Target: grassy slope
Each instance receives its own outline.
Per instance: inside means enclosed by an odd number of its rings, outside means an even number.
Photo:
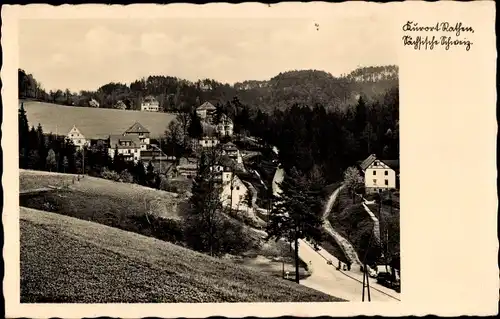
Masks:
[[[372,233],[373,225],[370,218],[362,206],[359,198],[357,196],[355,204],[345,188],[339,194],[338,202],[335,204],[329,219],[333,227],[342,235],[351,242],[361,258],[365,255],[366,249],[366,242]],[[390,253],[399,252],[399,208],[393,208],[392,215],[390,212],[390,207],[384,204],[381,211],[383,219],[380,225],[385,228],[385,222],[389,222],[389,247]],[[378,205],[367,205],[373,213],[378,217]],[[394,205],[399,205],[399,196],[393,194]]]
[[[125,110],[104,109],[85,107],[77,107],[65,106],[47,103],[28,101],[30,102],[24,102],[24,106],[30,126],[37,126],[40,122],[44,131],[66,135],[71,129],[73,125],[76,125],[83,135],[89,138],[105,138],[111,134],[121,134],[132,125],[135,121],[139,121],[143,125],[151,132],[152,137],[163,136],[168,125],[176,116],[170,113],[154,112],[145,112]]]
[[[90,302],[94,303],[113,302],[205,302],[332,301],[339,300],[311,289],[237,266],[225,261],[212,258],[162,241],[90,222],[45,212],[21,208],[21,302]]]
[[[21,206],[48,211],[85,220],[94,222],[132,232],[183,245],[182,215],[185,210],[185,199],[179,198],[174,194],[132,184],[122,183],[86,176],[85,178],[70,185],[69,189],[54,191],[38,196],[25,197],[21,201]],[[259,248],[252,248],[244,254],[245,260],[234,260],[255,269],[277,276],[281,276],[281,269],[277,262],[270,261],[278,257],[285,256],[287,265],[293,265],[292,255],[287,244],[271,241],[266,243],[261,240],[262,235],[247,228],[249,236],[260,242]],[[28,170],[20,170],[21,189],[36,187],[61,186],[72,179],[72,175]],[[257,256],[262,256],[270,259],[268,265],[253,263]],[[145,218],[145,212],[149,209],[159,218],[154,218],[150,215],[149,220]],[[156,205],[144,204],[145,198],[148,202],[153,199]],[[306,271],[301,264],[300,273],[305,275]]]

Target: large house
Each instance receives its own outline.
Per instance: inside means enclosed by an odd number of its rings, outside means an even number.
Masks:
[[[147,150],[150,144],[150,132],[143,126],[138,122],[135,122],[132,126],[125,131],[123,135],[128,136],[135,135],[139,137],[141,150]]]
[[[399,176],[399,160],[381,160],[377,158],[375,154],[371,154],[370,156],[360,163],[360,168],[364,175],[364,179],[365,189],[367,193],[372,193],[384,190],[397,188],[398,184],[397,179]]]
[[[216,111],[216,107],[212,104],[209,102],[205,102],[200,106],[196,109],[196,113],[198,116],[202,121],[211,122]]]
[[[67,135],[67,139],[71,140],[77,149],[81,149],[85,146],[88,146],[91,142],[82,134],[78,128],[74,125]]]
[[[226,114],[222,114],[220,120],[220,121],[216,128],[217,131],[220,136],[233,136],[234,126],[233,122]]]
[[[109,135],[109,145],[108,152],[109,156],[113,159],[116,151],[120,156],[121,154],[126,161],[131,161],[138,162],[141,158],[141,142],[138,135]]]
[[[159,102],[152,96],[148,96],[142,100],[141,103],[141,111],[159,112]]]

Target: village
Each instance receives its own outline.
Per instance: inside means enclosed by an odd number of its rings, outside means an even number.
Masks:
[[[110,134],[108,139],[95,139],[84,135],[75,125],[65,137],[74,143],[77,151],[92,145],[106,145],[111,160],[118,154],[126,161],[137,163],[139,161],[152,165],[157,173],[171,179],[183,179],[187,181],[195,178],[199,167],[198,159],[203,150],[220,150],[219,162],[210,169],[221,175],[217,179],[222,185],[221,202],[224,207],[229,207],[233,210],[245,212],[252,210],[265,211],[256,205],[257,191],[251,182],[243,180],[251,171],[259,180],[261,176],[254,170],[246,168],[243,159],[256,155],[256,151],[241,150],[231,141],[242,137],[234,135],[234,125],[232,119],[225,114],[221,114],[219,122],[214,125],[214,120],[217,108],[209,102],[205,102],[196,108],[196,113],[204,126],[204,133],[200,139],[191,139],[192,156],[185,156],[178,158],[166,155],[158,144],[151,143],[150,131],[138,122],[133,123],[123,134]],[[358,161],[357,165],[363,177],[363,182],[366,193],[371,194],[399,188],[399,160],[387,159],[379,159],[375,154],[371,154],[368,158]],[[152,96],[147,96],[141,104],[141,112],[158,112],[160,103]],[[248,140],[255,142],[256,138],[244,137]]]

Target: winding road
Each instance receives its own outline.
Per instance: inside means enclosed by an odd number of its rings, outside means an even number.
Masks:
[[[327,252],[323,249],[316,251],[310,244],[303,240],[299,240],[299,258],[309,264],[312,274],[305,279],[301,279],[301,284],[310,288],[350,301],[362,301],[363,287],[362,281],[363,277],[361,273],[352,271],[346,272],[335,269],[338,264],[338,259]],[[370,288],[371,301],[396,301],[400,300],[397,292],[377,284],[372,278],[370,281]],[[328,232],[335,237],[335,232],[328,221],[327,217],[342,187],[342,185],[333,192],[325,206],[324,218],[327,223],[326,228]],[[274,176],[272,186],[274,195],[279,194],[279,183],[284,179],[284,170],[278,167]],[[348,241],[344,239],[352,249],[357,261],[357,255]],[[329,260],[333,261],[331,265],[326,262]]]

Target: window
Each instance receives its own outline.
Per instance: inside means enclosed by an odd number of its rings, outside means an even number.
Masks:
[[[237,185],[236,190],[240,190],[240,187],[238,186]]]
[[[374,175],[376,175],[376,171],[374,169],[373,174]]]
[[[377,184],[377,180],[375,179],[373,179],[373,184],[377,185],[375,184]]]
[[[239,201],[242,201],[243,199],[243,195],[239,195]]]
[[[231,198],[230,194],[229,196],[228,194],[227,199],[230,200]]]
[[[388,175],[388,171],[386,171],[383,173],[387,176]]]
[[[385,185],[388,186],[388,181],[389,180],[385,179]]]

